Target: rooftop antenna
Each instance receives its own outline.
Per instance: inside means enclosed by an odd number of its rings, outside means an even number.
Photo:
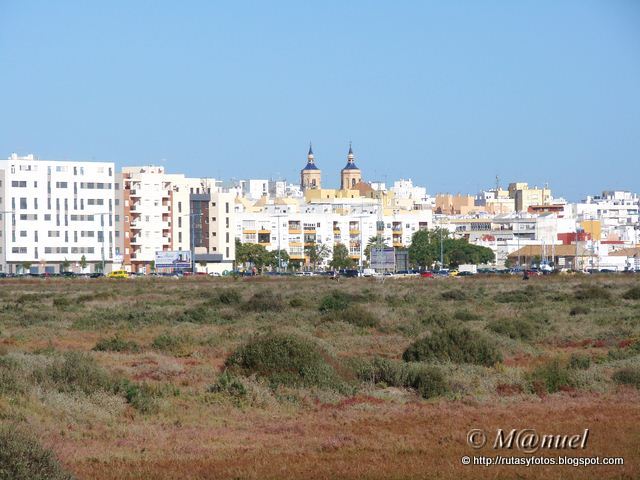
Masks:
[[[495,178],[496,180],[496,191],[500,190],[499,177],[497,174]]]

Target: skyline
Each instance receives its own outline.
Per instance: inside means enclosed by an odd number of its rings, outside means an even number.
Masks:
[[[284,178],[296,184],[311,140],[317,163],[328,185],[336,185],[351,141],[365,181],[410,178],[429,192],[473,193],[493,187],[498,174],[503,187],[514,180],[549,186],[555,194],[572,202],[604,190],[640,190],[632,173],[640,150],[640,6],[632,2],[531,2],[514,5],[491,2],[444,5],[408,2],[392,6],[360,2],[314,6],[283,2],[268,6],[247,2],[221,8],[195,1],[189,10],[166,2],[111,3],[107,6],[64,2],[8,2],[0,3],[0,62],[11,66],[0,79],[6,113],[0,121],[0,151],[5,159],[10,153],[33,154],[44,159],[114,161],[117,166],[154,164],[189,176],[221,178]]]

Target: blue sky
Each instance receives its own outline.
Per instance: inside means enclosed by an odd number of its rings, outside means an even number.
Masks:
[[[517,180],[540,185],[547,181],[555,193],[574,199],[606,189],[640,189],[640,1],[396,1],[255,2],[181,1],[64,1],[0,0],[0,155],[35,153],[42,158],[111,160],[118,165],[163,164],[168,171],[224,178],[286,178],[297,183],[310,139],[326,185],[336,185],[351,140],[365,180],[411,178],[432,192],[472,192],[493,186],[497,174],[503,184]]]

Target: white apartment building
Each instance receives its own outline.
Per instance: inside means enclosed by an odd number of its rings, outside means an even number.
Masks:
[[[242,243],[256,243],[264,246],[269,250],[285,249],[292,260],[304,263],[309,260],[305,255],[305,247],[315,244],[324,244],[329,248],[330,254],[325,261],[325,266],[330,260],[334,246],[340,242],[348,248],[351,258],[361,265],[365,262],[364,251],[370,239],[379,235],[383,238],[386,244],[399,248],[406,248],[411,242],[412,235],[418,230],[432,228],[432,210],[400,210],[384,209],[375,201],[359,199],[358,202],[313,203],[267,204],[259,211],[243,211],[241,207],[237,215],[236,236]]]
[[[611,230],[621,227],[635,227],[639,225],[640,196],[635,193],[623,191],[604,191],[601,196],[588,196],[583,202],[575,204],[575,214],[581,220],[600,220],[602,230],[605,235]]]
[[[56,273],[63,270],[85,272],[111,268],[114,254],[115,229],[114,220],[114,164],[109,162],[84,162],[39,160],[32,155],[24,156],[13,154],[6,160],[0,161],[0,270],[7,273]]]
[[[163,167],[153,166],[125,167],[117,177],[117,198],[118,210],[116,218],[117,237],[116,252],[123,269],[134,272],[151,270],[157,252],[188,251],[195,253],[195,263],[206,270],[230,270],[235,256],[233,237],[233,195],[217,192],[215,179],[186,178],[183,174],[166,174]]]

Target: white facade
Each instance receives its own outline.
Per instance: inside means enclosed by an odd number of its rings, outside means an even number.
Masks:
[[[167,174],[162,166],[125,167],[118,176],[118,213],[117,222],[118,238],[117,249],[124,269],[134,271],[149,271],[157,251],[194,251],[196,255],[215,254],[221,256],[207,258],[229,263],[235,259],[233,235],[233,194],[218,192],[215,179],[201,178],[188,178],[181,174]]]
[[[384,211],[377,203],[360,201],[358,203],[348,202],[279,205],[275,204],[266,205],[261,211],[241,211],[237,214],[236,237],[243,243],[256,243],[264,246],[269,250],[285,249],[292,260],[305,261],[305,246],[323,244],[329,248],[329,255],[323,264],[330,262],[334,246],[339,243],[347,247],[351,256],[359,265],[365,261],[364,251],[370,239],[379,235],[383,237],[386,244],[400,248],[410,246],[412,234],[419,230],[432,228],[432,217],[431,210],[408,210]]]
[[[107,270],[113,261],[115,236],[114,215],[114,164],[109,162],[84,162],[39,160],[32,155],[21,157],[13,153],[8,160],[0,161],[0,209],[2,217],[0,223],[1,246],[0,259],[0,268],[7,273],[31,272],[36,273],[56,273],[63,270],[81,272],[83,262],[88,263],[83,271],[91,271],[102,268],[103,260]]]

